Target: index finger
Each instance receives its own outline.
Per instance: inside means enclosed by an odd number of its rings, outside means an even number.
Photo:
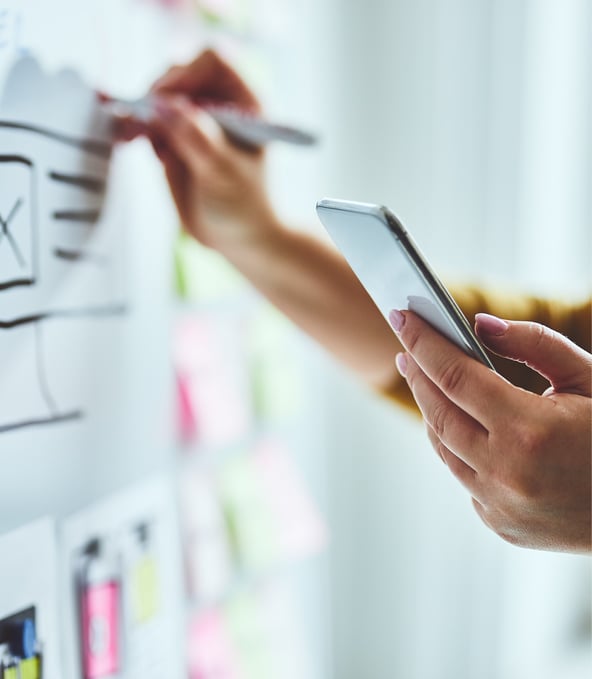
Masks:
[[[197,103],[223,103],[236,105],[250,112],[257,112],[261,109],[258,100],[234,69],[217,54],[214,50],[208,49],[198,55],[194,61],[184,66],[177,66],[172,69],[154,84],[152,91],[159,93],[166,92],[184,94]]]
[[[509,422],[522,408],[520,401],[527,394],[514,387],[501,376],[465,353],[457,346],[439,333],[413,312],[401,311],[390,318],[402,344],[427,376],[450,400],[489,430],[501,422]]]

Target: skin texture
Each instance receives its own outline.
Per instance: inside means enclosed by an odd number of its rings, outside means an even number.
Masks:
[[[397,356],[397,364],[402,375],[406,378],[423,415],[431,443],[451,472],[469,492],[478,515],[497,534],[510,543],[529,548],[574,552],[589,552],[591,548],[592,356],[559,334],[539,324],[528,322],[509,322],[483,314],[476,315],[476,330],[482,341],[495,353],[527,364],[548,379],[551,387],[541,396],[517,388],[451,344],[413,313],[393,311],[391,321],[406,351]]]
[[[233,69],[212,51],[203,52],[190,64],[173,68],[152,87],[158,101],[152,120],[144,124],[130,118],[119,119],[119,135],[123,141],[147,135],[162,163],[184,229],[205,246],[218,251],[278,308],[371,386],[396,388],[396,379],[407,379],[426,422],[429,439],[452,473],[469,490],[477,513],[488,526],[508,542],[526,547],[577,552],[590,551],[591,356],[561,336],[535,323],[506,322],[479,314],[476,328],[485,344],[502,356],[527,363],[549,380],[552,386],[542,397],[522,390],[470,358],[411,313],[393,314],[393,326],[399,326],[397,339],[339,253],[319,239],[287,227],[271,207],[265,184],[265,153],[259,149],[240,147],[225,135],[201,108],[206,104],[231,104],[258,113],[261,105]],[[393,357],[399,352],[397,360],[403,378],[393,369]]]

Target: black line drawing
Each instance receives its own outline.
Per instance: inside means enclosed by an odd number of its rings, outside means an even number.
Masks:
[[[46,320],[64,318],[95,318],[117,316],[125,315],[128,311],[128,307],[122,304],[109,305],[85,308],[61,309],[56,309],[36,314],[19,317],[9,320],[0,320],[0,330],[9,330],[24,325]]]
[[[99,210],[60,210],[52,213],[53,220],[61,221],[80,222],[94,224],[99,220],[100,214]]]
[[[4,220],[0,214],[0,242],[3,236],[8,241],[14,256],[21,268],[26,267],[26,262],[22,254],[10,229],[10,225],[19,209],[25,200],[20,196],[16,201],[5,220]]]
[[[81,139],[50,130],[41,126],[28,124],[21,122],[4,120],[0,120],[0,128],[4,128],[14,130],[18,130],[44,136],[48,138],[79,149],[86,152],[108,159],[111,154],[111,145],[101,141],[92,139]]]
[[[35,164],[26,156],[14,155],[0,155],[0,184],[7,185],[9,177],[18,185],[18,192],[5,207],[0,204],[0,254],[2,266],[0,270],[0,292],[12,287],[33,285],[36,279],[37,259],[36,253],[37,225]],[[9,249],[11,257],[7,252],[3,249]]]
[[[55,181],[81,188],[88,191],[100,194],[103,194],[105,190],[105,182],[101,179],[83,175],[71,175],[55,171],[51,171],[47,174],[49,178]]]
[[[34,353],[24,355],[26,365],[33,369],[27,378],[33,406],[27,411],[17,406],[8,418],[0,413],[0,434],[60,423],[80,421],[86,412],[75,402],[66,407],[63,398],[58,397],[59,383],[53,384],[48,368],[51,364],[47,351],[46,323],[63,319],[97,319],[124,316],[128,310],[124,303],[110,300],[111,294],[93,294],[86,304],[84,293],[80,297],[80,305],[50,307],[51,297],[45,296],[49,268],[54,278],[63,275],[61,269],[52,269],[51,261],[65,265],[88,263],[106,268],[110,263],[110,256],[96,253],[81,246],[80,236],[85,241],[95,231],[106,190],[106,176],[112,145],[99,140],[77,138],[41,126],[18,121],[0,120],[0,134],[10,132],[9,143],[18,149],[46,149],[40,152],[46,164],[48,159],[47,141],[56,143],[56,154],[51,156],[52,162],[59,163],[56,157],[65,159],[63,167],[48,168],[40,158],[33,162],[27,155],[37,158],[37,152],[15,153],[0,155],[0,301],[10,298],[11,291],[21,286],[30,286],[31,294],[25,307],[9,303],[5,308],[17,310],[12,319],[0,310],[0,333],[18,333],[17,344],[28,326],[34,334],[28,338]],[[40,232],[40,216],[43,211],[43,228],[55,225],[60,240],[69,238],[66,230],[59,235],[60,224],[81,225],[72,232],[75,245],[50,246],[53,236]],[[54,195],[69,197],[69,190],[76,192],[76,208],[38,209]],[[46,181],[40,198],[40,181]],[[71,150],[63,153],[64,146]]]
[[[11,432],[16,430],[66,422],[80,419],[84,416],[82,411],[73,411],[65,413],[19,421],[4,425],[0,425],[0,434]]]
[[[106,266],[108,263],[108,259],[106,256],[88,252],[81,250],[68,249],[60,247],[56,247],[53,252],[53,253],[56,258],[71,262],[90,262],[100,266]]]

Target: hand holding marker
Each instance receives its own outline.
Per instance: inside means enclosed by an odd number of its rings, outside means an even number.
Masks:
[[[212,104],[206,104],[200,107],[209,114],[228,135],[240,143],[258,148],[272,141],[281,141],[295,145],[310,146],[317,144],[316,135],[292,127],[269,122],[256,115],[246,112],[235,106]],[[100,94],[98,100],[116,116],[129,117],[141,122],[147,122],[153,116],[159,97],[151,94],[146,95],[138,99],[122,99]]]

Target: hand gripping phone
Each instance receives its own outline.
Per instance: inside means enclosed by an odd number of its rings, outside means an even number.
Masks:
[[[407,310],[414,312],[471,356],[492,369],[493,365],[464,315],[450,294],[434,272],[409,234],[394,214],[387,208],[383,206],[325,198],[317,203],[316,210],[323,225],[388,323],[388,314],[392,309]]]

